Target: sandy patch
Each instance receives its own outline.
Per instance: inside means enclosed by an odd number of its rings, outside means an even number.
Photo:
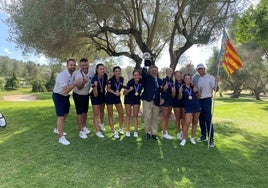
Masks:
[[[36,100],[36,96],[34,95],[11,95],[7,96],[4,96],[3,99],[7,101],[29,101]]]

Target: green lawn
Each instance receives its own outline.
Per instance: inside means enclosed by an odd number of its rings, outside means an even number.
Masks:
[[[11,102],[0,100],[0,112],[4,113],[8,122],[8,126],[0,129],[0,187],[112,187],[231,187],[268,187],[268,181],[268,120],[267,116],[268,108],[267,99],[263,101],[255,101],[253,97],[244,97],[239,99],[217,98],[214,111],[215,141],[216,147],[207,150],[207,143],[198,143],[192,146],[188,141],[185,147],[181,147],[178,140],[169,141],[160,139],[159,141],[147,140],[141,128],[138,139],[122,137],[116,141],[112,137],[106,120],[106,131],[104,140],[97,138],[93,132],[85,141],[78,136],[78,129],[75,122],[75,113],[73,104],[64,128],[68,135],[68,139],[72,142],[68,147],[58,144],[58,137],[52,132],[55,125],[56,118],[50,93],[38,94],[38,100],[25,102]],[[170,121],[169,133],[175,137],[174,122]],[[92,109],[90,109],[89,118],[89,128],[93,131],[92,119]],[[16,94],[20,92],[0,92],[0,98],[8,94]],[[24,90],[23,94],[32,94]],[[142,128],[142,118],[140,124]],[[198,128],[198,137],[200,131]]]

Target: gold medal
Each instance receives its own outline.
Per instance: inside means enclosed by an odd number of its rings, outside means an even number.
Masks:
[[[116,93],[119,93],[119,90],[116,90]]]
[[[100,92],[103,93],[103,89],[101,88]]]
[[[192,96],[189,96],[188,99],[191,100],[192,100]]]
[[[139,88],[140,84],[136,84],[138,85],[134,84],[135,94],[135,96],[139,96]]]

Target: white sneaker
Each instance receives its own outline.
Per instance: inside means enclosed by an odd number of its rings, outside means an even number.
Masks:
[[[57,127],[56,129],[55,127],[53,131],[55,134],[59,134]],[[68,134],[64,132],[63,131],[63,135],[66,136]]]
[[[103,138],[104,136],[101,131],[97,131],[99,132],[96,132],[96,134],[99,138]]]
[[[130,137],[130,131],[126,131],[126,137]]]
[[[115,132],[117,131],[112,131],[112,136],[117,139],[119,138],[119,135]]]
[[[64,137],[66,136],[63,136],[59,138],[59,143],[63,144],[64,145],[68,145],[71,143]]]
[[[168,134],[168,131],[166,129],[166,134]],[[162,137],[163,135],[163,131],[161,131]]]
[[[167,133],[162,136],[162,137],[166,139],[171,140],[173,137],[168,134],[169,133]]]
[[[190,138],[191,145],[192,144],[194,144],[195,146],[196,143],[194,139],[195,138]]]
[[[183,134],[184,133],[180,132],[178,133],[177,134],[177,139],[182,140],[183,136]]]
[[[138,136],[138,132],[134,132],[134,135],[133,136],[137,138]]]
[[[123,135],[124,133],[122,128],[119,128],[118,133],[119,131],[119,134]]]
[[[86,133],[84,131],[80,131],[79,136],[83,139],[84,139],[88,138]]]
[[[186,139],[182,139],[182,141],[180,143],[181,146],[185,146],[186,142]]]
[[[104,124],[99,123],[99,126],[101,131],[105,131],[106,130]]]
[[[83,127],[83,132],[86,134],[90,134],[91,132],[87,127]]]

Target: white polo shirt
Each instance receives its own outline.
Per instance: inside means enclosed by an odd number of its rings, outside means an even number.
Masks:
[[[65,94],[63,91],[63,87],[66,86],[70,85],[71,83],[71,79],[72,77],[68,70],[67,69],[57,74],[56,81],[53,91],[55,93],[56,93],[60,94],[64,96],[68,96],[68,94]]]
[[[75,82],[75,80],[83,80],[83,77],[87,77],[88,78],[88,82],[83,86],[85,87],[79,90],[76,86],[73,90],[74,93],[81,95],[87,95],[89,92],[91,84],[91,81],[94,75],[94,71],[90,69],[88,69],[88,73],[86,74],[79,69],[80,70],[78,70],[73,73],[72,82]]]
[[[199,76],[197,84],[198,85],[198,89],[200,92],[200,88],[202,88],[201,99],[212,97],[212,93],[214,88],[215,88],[215,78],[212,76],[206,73],[204,76]]]

